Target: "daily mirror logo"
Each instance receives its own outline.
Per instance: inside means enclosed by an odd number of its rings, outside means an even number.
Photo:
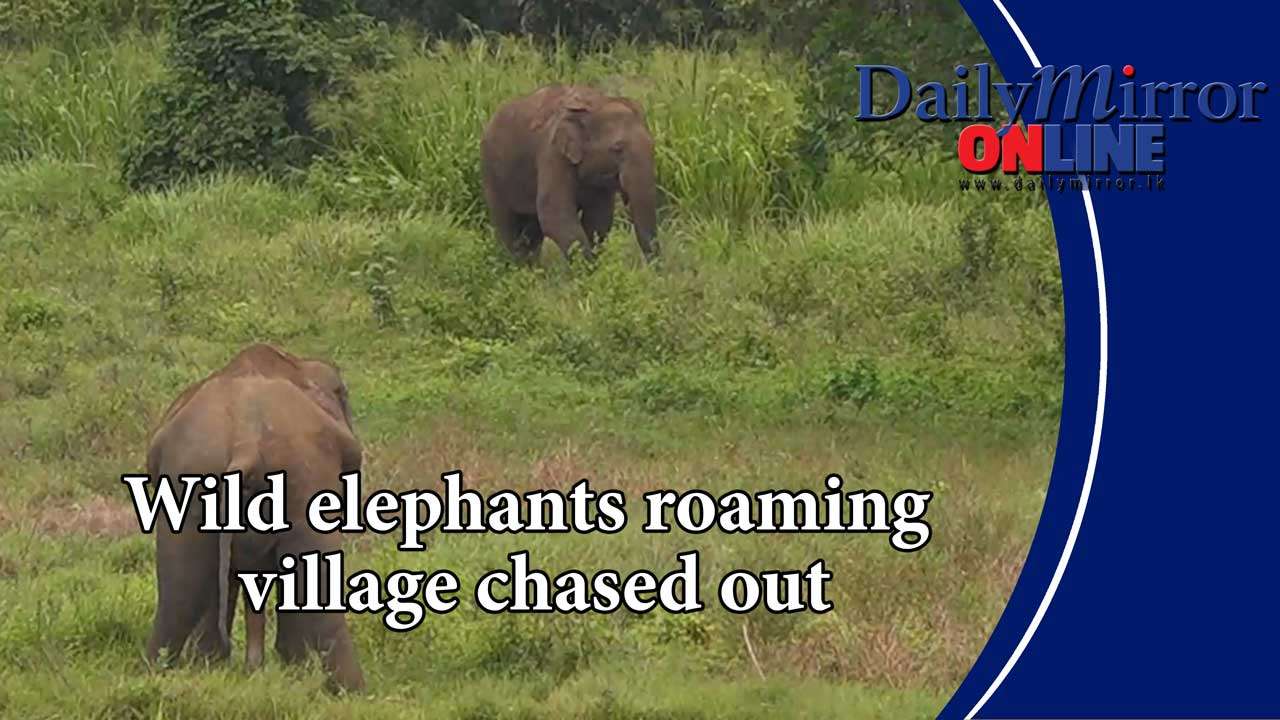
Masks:
[[[933,80],[913,88],[906,71],[890,65],[857,65],[859,94],[858,121],[877,122],[898,119],[916,99],[914,114],[923,122],[971,121],[958,134],[956,150],[958,161],[971,174],[987,174],[998,169],[1004,173],[1061,174],[1074,176],[1111,173],[1157,175],[1163,173],[1166,156],[1166,122],[1191,120],[1193,112],[1212,122],[1259,121],[1258,99],[1268,88],[1265,82],[1247,82],[1236,85],[1225,82],[1136,82],[1134,65],[1125,65],[1118,73],[1104,64],[1086,72],[1079,64],[1060,69],[1048,64],[1035,72],[1031,83],[992,83],[989,63],[955,67],[956,82],[949,87]],[[876,109],[874,92],[887,89],[897,92],[891,108]],[[1008,124],[999,129],[991,124],[995,102],[1003,109]],[[975,72],[977,84],[976,95],[966,81]]]

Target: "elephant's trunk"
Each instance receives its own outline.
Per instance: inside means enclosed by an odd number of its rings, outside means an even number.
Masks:
[[[653,261],[659,254],[656,208],[657,203],[656,178],[652,148],[648,147],[646,152],[636,152],[623,166],[619,177],[622,191],[636,235],[637,240],[647,261]]]

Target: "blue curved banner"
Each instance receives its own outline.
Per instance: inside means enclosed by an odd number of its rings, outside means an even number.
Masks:
[[[1280,718],[1276,652],[1280,645],[1275,547],[1267,516],[1280,498],[1280,477],[1273,460],[1277,424],[1272,414],[1280,390],[1272,344],[1276,322],[1274,222],[1267,217],[1275,191],[1267,176],[1276,165],[1278,141],[1270,115],[1279,91],[1273,25],[1254,12],[1213,6],[1086,2],[1067,5],[1014,0],[964,0],[963,6],[990,48],[1005,83],[1028,84],[1031,96],[1050,94],[1047,118],[1023,111],[1020,122],[1064,129],[1080,159],[1080,137],[1091,137],[1095,158],[1104,151],[1098,138],[1155,137],[1155,143],[1131,143],[1127,152],[1148,152],[1163,161],[1145,175],[1119,162],[1075,169],[1076,185],[1048,193],[1059,248],[1065,305],[1066,373],[1060,435],[1046,503],[1023,573],[987,646],[940,716],[949,718]],[[1056,90],[1039,79],[1048,67],[1060,72],[1074,65],[1083,70],[1083,93],[1072,99],[1067,77]],[[1086,73],[1105,67],[1111,93],[1095,106],[1099,76]],[[1075,133],[1080,125],[1104,126],[1106,131]]]

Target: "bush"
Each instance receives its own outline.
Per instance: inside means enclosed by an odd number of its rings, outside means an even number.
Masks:
[[[879,371],[874,361],[864,357],[859,357],[846,364],[837,367],[829,371],[826,377],[826,388],[829,398],[840,403],[852,403],[860,409],[869,402],[876,399],[881,391],[881,381]]]
[[[171,73],[146,93],[143,135],[128,149],[123,174],[133,189],[163,187],[217,170],[245,170],[275,174],[304,166],[317,149],[308,109],[314,97],[333,91],[350,68],[373,65],[383,58],[371,19],[355,11],[349,0],[262,0],[233,4],[202,0],[175,0],[172,11]]]
[[[43,331],[60,327],[64,323],[65,311],[57,301],[23,291],[14,294],[5,303],[0,326],[6,334],[13,334],[24,331]]]
[[[210,84],[190,76],[157,84],[149,89],[144,102],[148,109],[144,139],[129,151],[124,164],[125,181],[134,189],[162,187],[220,169],[246,170],[271,174],[301,163],[304,155],[285,120],[285,103],[282,98],[253,87],[238,90],[222,85]]]

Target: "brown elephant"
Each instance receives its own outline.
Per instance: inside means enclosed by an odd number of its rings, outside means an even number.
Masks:
[[[592,87],[555,84],[509,101],[498,109],[486,127],[481,144],[481,165],[486,200],[498,237],[519,261],[532,262],[537,258],[544,236],[550,236],[568,259],[575,244],[587,260],[594,260],[596,247],[610,231],[614,219],[615,197],[620,193],[629,210],[638,243],[647,262],[658,256],[654,143],[641,106],[631,99],[609,96]]]
[[[150,477],[241,473],[242,503],[268,486],[264,474],[285,471],[285,516],[291,529],[278,533],[238,532],[202,533],[195,530],[203,521],[202,504],[193,496],[182,528],[176,533],[162,517],[155,526],[158,602],[146,656],[154,663],[163,649],[176,658],[191,638],[196,655],[221,660],[230,655],[230,632],[235,612],[239,572],[279,572],[282,555],[339,550],[339,535],[316,533],[306,522],[306,505],[319,490],[337,489],[341,473],[360,471],[363,451],[353,432],[347,390],[338,370],[325,362],[299,358],[270,345],[256,343],[242,350],[224,367],[184,391],[168,409],[148,443],[147,470]],[[320,653],[333,685],[342,690],[362,690],[364,680],[343,613],[277,612],[276,649],[285,662],[297,662],[313,651]],[[246,617],[247,663],[251,669],[262,662],[266,618],[251,612]],[[300,573],[298,587],[306,587]]]

